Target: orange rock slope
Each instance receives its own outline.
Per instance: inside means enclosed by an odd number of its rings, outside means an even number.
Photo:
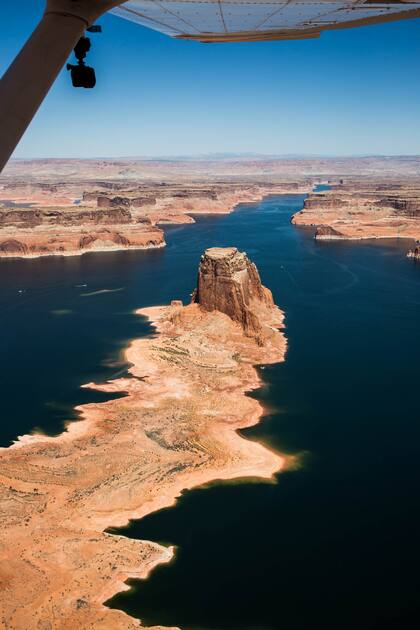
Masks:
[[[330,191],[310,194],[305,201],[303,210],[292,216],[292,222],[297,225],[308,225],[317,227],[315,238],[322,240],[390,238],[420,239],[420,180],[412,177],[396,181],[382,179],[374,180],[353,180],[334,186]]]
[[[260,404],[245,393],[260,386],[254,364],[283,361],[287,345],[282,331],[283,314],[274,304],[270,292],[262,286],[256,269],[245,256],[233,248],[208,250],[201,260],[196,301],[185,307],[176,300],[171,306],[143,309],[138,313],[149,318],[157,333],[132,342],[125,355],[132,366],[127,377],[100,385],[87,385],[107,392],[125,391],[125,398],[80,407],[81,421],[69,423],[67,431],[55,438],[37,434],[22,437],[12,447],[1,449],[0,500],[1,525],[0,542],[1,626],[8,630],[28,628],[71,630],[128,630],[141,627],[141,623],[120,611],[106,608],[104,602],[125,586],[127,577],[144,578],[156,564],[169,561],[174,550],[152,543],[105,533],[105,529],[126,524],[130,520],[172,504],[181,491],[212,480],[256,476],[270,480],[285,464],[284,458],[259,444],[240,437],[236,430],[257,423],[263,412]]]

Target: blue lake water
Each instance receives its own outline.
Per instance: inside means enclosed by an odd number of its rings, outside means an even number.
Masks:
[[[403,241],[317,243],[311,230],[290,226],[290,215],[302,207],[303,196],[287,195],[240,206],[235,213],[222,217],[201,217],[197,224],[168,229],[166,249],[146,252],[114,252],[73,257],[0,262],[0,335],[2,399],[0,434],[2,445],[36,426],[51,434],[59,432],[75,404],[105,398],[102,394],[79,389],[81,383],[115,377],[126,369],[120,353],[130,338],[149,332],[148,325],[132,313],[136,307],[164,303],[177,297],[186,301],[195,284],[199,256],[206,247],[235,245],[257,263],[263,282],[273,290],[275,301],[285,310],[289,349],[285,363],[263,369],[264,387],[254,394],[267,406],[267,415],[258,426],[243,432],[245,436],[300,458],[300,468],[279,475],[277,484],[250,482],[216,484],[184,493],[177,506],[149,516],[120,531],[125,535],[178,545],[175,562],[156,569],[147,581],[131,581],[132,589],[108,603],[144,620],[146,624],[178,625],[186,630],[247,630],[378,629],[419,627],[420,508],[419,503],[420,468],[419,359],[420,267],[404,256],[409,244]]]

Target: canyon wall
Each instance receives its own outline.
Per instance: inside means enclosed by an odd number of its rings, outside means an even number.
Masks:
[[[238,203],[257,201],[268,194],[280,194],[299,187],[308,189],[308,183],[281,182],[277,183],[220,182],[184,183],[107,182],[101,180],[58,182],[27,182],[15,179],[11,181],[4,181],[0,186],[0,257],[30,257],[50,255],[71,255],[94,251],[163,247],[165,243],[164,233],[160,225],[194,223],[193,214],[222,214],[231,212]]]
[[[386,238],[401,238],[418,240],[420,236],[420,177],[401,180],[352,180],[335,185],[328,191],[310,193],[305,201],[303,209],[292,216],[292,224],[316,227],[315,239],[320,240],[367,239]]]

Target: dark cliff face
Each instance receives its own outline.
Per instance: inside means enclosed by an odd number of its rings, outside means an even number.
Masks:
[[[233,248],[209,248],[201,258],[199,267],[197,288],[193,295],[193,301],[199,303],[201,307],[208,311],[218,310],[224,313],[242,326],[247,335],[258,336],[261,331],[261,325],[258,315],[258,309],[262,307],[273,307],[273,300],[271,292],[262,285],[257,268],[248,258],[245,253],[240,253],[237,249]]]
[[[9,255],[14,254],[19,255],[23,255],[28,253],[28,249],[26,245],[15,239],[11,238],[0,242],[0,252]]]
[[[393,196],[384,198],[375,204],[381,207],[390,207],[396,210],[401,214],[414,217],[420,216],[420,198],[416,197],[397,197]]]
[[[69,218],[68,220],[65,214],[63,217],[63,223],[68,222],[84,223],[103,224],[127,224],[131,223],[132,217],[130,211],[125,208],[114,208],[116,209],[102,210],[97,210],[93,211],[85,210],[79,213],[69,213]]]
[[[120,196],[114,197],[110,197],[103,195],[96,196],[97,208],[113,209],[111,208],[123,208],[121,207],[130,208],[130,207],[137,208],[149,205],[156,205],[156,196],[147,195],[143,196],[124,197]],[[91,200],[94,198],[93,196],[87,197]]]
[[[21,227],[35,227],[42,224],[43,220],[42,211],[37,209],[14,209],[2,208],[0,211],[0,227],[16,226]]]
[[[181,190],[177,191],[172,195],[176,198],[205,198],[214,200],[218,199],[217,191],[213,190],[201,190],[203,189],[195,190],[187,189],[185,190]]]
[[[129,210],[125,208],[117,208],[100,210],[98,209],[89,209],[78,207],[65,207],[59,208],[47,207],[49,208],[29,209],[0,209],[0,227],[32,228],[43,225],[66,226],[73,226],[89,224],[99,225],[127,224],[132,221],[132,216]]]
[[[321,225],[317,227],[315,235],[315,239],[322,240],[335,240],[346,237],[342,233],[330,226],[326,225]]]
[[[344,208],[348,206],[349,204],[348,200],[344,199],[341,199],[337,196],[330,195],[318,193],[314,193],[314,194],[307,197],[304,201],[304,209],[311,210],[316,209],[320,209],[322,210],[327,209]]]
[[[97,196],[97,208],[115,208],[130,207],[130,201],[128,198],[119,196],[113,197],[101,196]]]
[[[404,189],[393,184],[390,188],[392,188],[386,196],[382,196],[382,193],[389,190],[385,185],[373,185],[369,186],[361,184],[355,184],[353,188],[348,186],[334,186],[330,192],[324,193],[312,193],[304,200],[304,210],[317,210],[321,211],[330,210],[341,210],[357,208],[359,203],[373,210],[377,209],[390,209],[400,216],[415,217],[420,216],[420,190],[408,186]]]

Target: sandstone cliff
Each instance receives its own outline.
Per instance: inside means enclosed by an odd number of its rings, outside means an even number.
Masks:
[[[305,200],[303,209],[292,216],[292,223],[317,227],[315,238],[319,240],[397,238],[418,239],[420,235],[420,183],[417,177],[401,180],[352,180],[332,186],[331,191],[311,193]]]
[[[160,247],[165,245],[164,234],[159,225],[195,223],[192,214],[222,214],[231,212],[238,203],[256,201],[270,194],[281,194],[289,191],[310,190],[310,183],[305,180],[301,184],[293,182],[216,182],[169,183],[165,182],[153,183],[133,180],[109,182],[98,180],[55,182],[24,181],[17,179],[0,178],[0,257],[28,257],[58,254],[71,255],[93,250]]]
[[[240,324],[248,336],[253,336],[260,340],[276,322],[277,309],[274,304],[271,291],[262,285],[258,271],[254,263],[250,261],[245,253],[241,253],[234,247],[227,248],[208,248],[201,258],[198,274],[197,288],[193,294],[192,301],[197,303],[205,310],[210,312],[216,310],[226,314],[232,319]]]
[[[346,239],[347,237],[341,233],[336,229],[328,225],[322,225],[317,227],[315,237],[318,240],[335,240]]]
[[[148,225],[136,225],[118,224],[110,226],[104,225],[91,226],[87,223],[79,226],[63,227],[59,229],[55,226],[38,226],[34,228],[0,230],[0,257],[35,257],[53,255],[75,255],[84,253],[88,251],[100,251],[130,249],[145,249],[165,246],[163,231],[159,228]]]

